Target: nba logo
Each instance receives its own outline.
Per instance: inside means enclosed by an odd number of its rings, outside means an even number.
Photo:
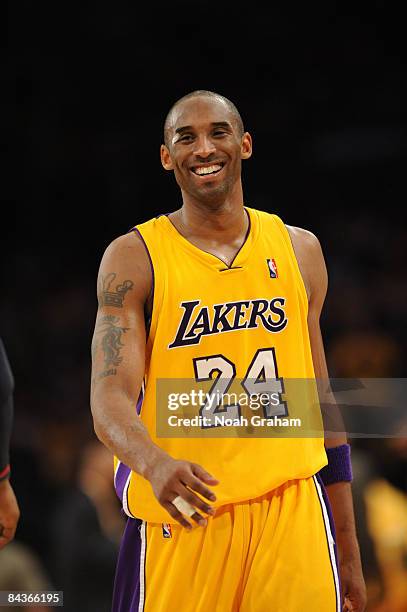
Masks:
[[[269,267],[270,278],[278,278],[278,272],[275,260],[273,259],[267,259],[268,269]]]
[[[172,538],[172,534],[171,525],[167,523],[162,523],[162,529],[163,537],[166,538]]]

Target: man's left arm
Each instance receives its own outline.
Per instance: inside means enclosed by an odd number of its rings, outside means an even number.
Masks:
[[[360,552],[356,532],[351,485],[349,481],[339,481],[328,485],[326,489],[333,515],[337,540],[342,596],[345,603],[344,610],[351,610],[355,612],[363,612],[366,605],[366,592],[361,563]],[[328,371],[320,325],[320,316],[327,292],[328,280],[326,267],[320,243],[314,234],[299,228],[288,227],[307,293],[309,306],[308,315],[308,326],[315,376],[317,380],[329,379]],[[347,438],[345,430],[334,433],[335,437],[325,437],[325,445],[326,449],[347,445]],[[333,404],[331,410],[337,409],[336,421],[340,420],[339,409]]]

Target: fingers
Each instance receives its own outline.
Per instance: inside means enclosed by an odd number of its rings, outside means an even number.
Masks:
[[[184,515],[174,506],[172,502],[167,502],[162,505],[167,509],[167,510],[172,517],[183,527],[190,531],[192,527],[191,523],[185,519]],[[207,522],[200,514],[196,512],[190,517],[201,526],[206,526]]]
[[[203,484],[202,481],[209,483],[207,484],[215,485],[220,482],[216,479],[199,465],[197,464],[191,464],[192,474],[196,477],[191,477],[185,484],[193,491],[197,492],[202,496],[211,501],[216,501],[216,496],[213,491],[212,491]],[[200,499],[195,496],[194,505],[198,505],[204,512],[211,513],[207,504],[201,505],[202,503]]]
[[[198,493],[208,500],[212,501],[216,501],[216,495],[202,483],[202,481],[214,485],[218,484],[218,480],[216,479],[199,465],[191,463],[190,468],[192,473],[185,476],[182,480],[182,487],[177,487],[177,492],[180,497],[184,501],[191,507],[187,509],[187,514],[197,523],[201,526],[207,526],[207,519],[197,511],[191,515],[190,508],[195,508],[201,510],[204,514],[212,515],[215,513],[214,508],[194,493]],[[177,508],[182,512],[182,507]]]
[[[220,482],[210,474],[199,465],[197,464],[191,464],[192,470],[195,476],[196,476],[202,481],[214,486],[218,484]],[[205,497],[207,497],[206,494]]]
[[[171,516],[183,527],[187,529],[189,532],[192,528],[192,526],[190,522],[186,520],[182,513],[170,502],[165,502],[163,505]]]
[[[207,520],[198,513],[196,511],[192,516],[193,520],[200,526],[202,527],[206,527],[207,524]]]
[[[207,514],[213,515],[214,511],[213,507],[209,505],[203,500],[199,497],[189,488],[185,487],[182,491],[181,488],[178,492],[181,497],[191,506],[200,510]]]
[[[216,501],[216,495],[209,489],[203,485],[201,481],[196,478],[192,477],[189,482],[185,483],[190,489],[198,493],[203,497],[211,501]]]
[[[200,513],[195,510],[194,506],[198,505],[196,496],[192,495],[186,490],[182,498],[180,494],[171,502],[181,513],[190,517],[197,523],[204,528],[207,524],[207,520]],[[204,511],[210,514],[214,514],[214,510],[205,504],[203,504],[205,509]]]
[[[207,518],[201,514],[214,515],[215,509],[206,502],[216,500],[216,496],[206,485],[215,485],[219,483],[216,479],[199,465],[190,462],[168,458],[167,462],[161,465],[157,472],[153,472],[150,481],[158,501],[179,524],[188,530],[192,528],[189,518],[202,527],[207,525]]]
[[[183,514],[187,516],[192,516],[195,512],[195,510],[193,506],[182,498],[179,494],[172,500],[172,504]]]

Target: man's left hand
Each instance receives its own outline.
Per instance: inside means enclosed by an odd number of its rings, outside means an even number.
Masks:
[[[364,612],[367,601],[366,588],[363,576],[360,560],[356,558],[352,558],[348,559],[343,559],[340,563],[340,574],[342,597],[343,605],[342,612]]]

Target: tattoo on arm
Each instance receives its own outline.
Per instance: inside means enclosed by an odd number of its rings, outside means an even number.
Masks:
[[[98,379],[111,375],[115,375],[117,371],[116,368],[122,361],[120,354],[121,349],[124,345],[122,342],[122,336],[129,328],[118,326],[119,318],[112,315],[105,315],[100,321],[95,332],[98,334],[103,334],[100,344],[103,350],[105,366],[105,370],[98,374]],[[93,344],[93,349],[96,350],[96,339]]]
[[[121,308],[123,307],[123,303],[126,293],[133,288],[134,284],[131,280],[126,280],[121,284],[117,284],[115,288],[112,285],[117,275],[113,272],[104,277],[102,274],[98,284],[98,296],[99,306],[107,305]]]
[[[95,363],[96,356],[98,347],[98,343],[96,338],[96,334],[95,332],[92,339],[91,348],[91,355],[92,363]]]

